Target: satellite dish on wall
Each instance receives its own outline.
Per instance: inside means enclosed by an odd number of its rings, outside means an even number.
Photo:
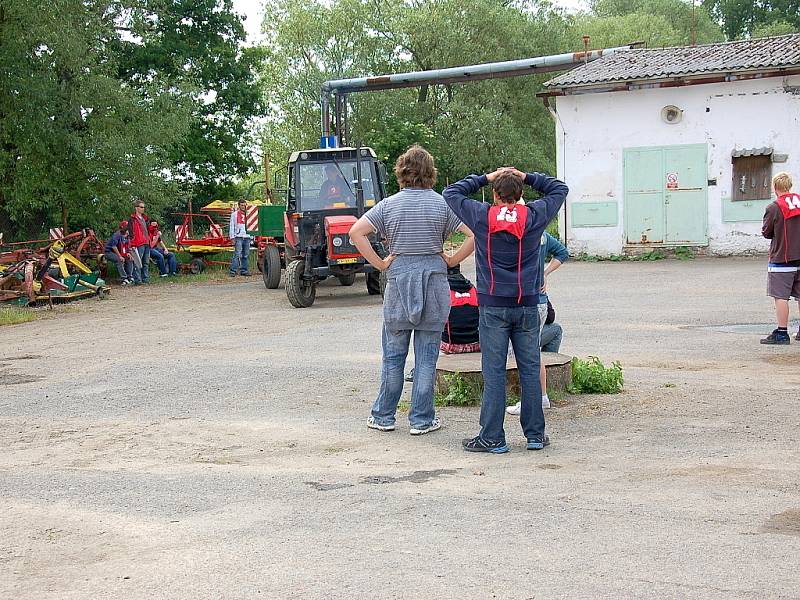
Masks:
[[[682,119],[683,111],[676,106],[672,105],[667,105],[661,109],[661,117],[664,122],[668,124],[674,124],[679,123]]]

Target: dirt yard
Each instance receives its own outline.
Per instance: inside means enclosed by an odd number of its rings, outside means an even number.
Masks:
[[[0,329],[0,599],[138,598],[235,599],[553,599],[637,598],[800,599],[800,343],[778,348],[758,345],[758,338],[773,328],[762,259],[701,259],[645,263],[569,263],[551,277],[551,294],[566,335],[562,352],[623,362],[626,392],[613,396],[571,396],[546,413],[552,445],[542,452],[526,452],[517,421],[506,419],[512,453],[500,456],[465,454],[460,439],[477,433],[478,408],[442,408],[443,430],[429,435],[409,437],[403,415],[392,434],[366,430],[366,418],[379,382],[381,298],[367,296],[363,276],[350,288],[324,284],[310,310],[291,309],[282,289],[267,291],[259,279],[115,289],[110,300],[80,302],[56,317]]]

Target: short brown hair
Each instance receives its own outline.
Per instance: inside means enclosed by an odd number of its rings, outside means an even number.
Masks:
[[[793,183],[791,176],[786,172],[779,172],[774,176],[772,181],[775,191],[779,193],[784,193],[788,192],[792,189]]]
[[[513,203],[521,198],[523,189],[523,180],[511,172],[503,172],[497,176],[493,183],[493,188],[501,200],[507,203]]]
[[[437,176],[437,172],[432,155],[425,149],[421,146],[415,144],[398,157],[395,166],[394,171],[400,188],[412,188],[431,189],[436,182]]]

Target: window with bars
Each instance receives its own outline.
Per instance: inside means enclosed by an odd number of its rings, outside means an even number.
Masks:
[[[772,195],[771,183],[772,171],[772,160],[770,155],[753,155],[751,156],[733,156],[732,161],[733,180],[732,185],[732,200],[739,201],[770,199]]]

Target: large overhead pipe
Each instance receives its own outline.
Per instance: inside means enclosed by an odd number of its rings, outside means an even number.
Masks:
[[[342,110],[347,111],[340,98],[349,93],[394,89],[432,84],[461,83],[496,78],[514,77],[546,72],[565,70],[615,52],[634,48],[642,43],[638,42],[626,46],[516,60],[414,72],[326,81],[322,84],[321,93],[323,143],[331,142],[330,129],[330,95],[335,94],[336,123],[337,133],[342,133]]]

